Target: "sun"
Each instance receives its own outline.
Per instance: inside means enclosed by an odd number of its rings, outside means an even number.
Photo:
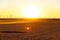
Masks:
[[[41,15],[40,12],[39,8],[35,5],[30,5],[26,6],[23,10],[23,11],[22,15],[26,18],[37,18]]]

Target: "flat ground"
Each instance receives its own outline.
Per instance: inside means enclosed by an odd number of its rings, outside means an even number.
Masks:
[[[40,18],[38,22],[30,23],[20,23],[6,24],[0,24],[0,31],[13,31],[22,32],[26,32],[24,33],[0,33],[0,40],[60,40],[60,19],[47,19],[49,20],[43,19],[47,21],[44,21],[40,22]],[[30,30],[28,31],[27,32],[26,27],[30,27]]]

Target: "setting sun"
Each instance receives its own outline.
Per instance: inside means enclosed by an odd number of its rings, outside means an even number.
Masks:
[[[0,18],[60,18],[60,1],[58,0],[23,0],[25,1],[21,0],[0,0]]]
[[[23,11],[22,15],[26,18],[37,18],[41,15],[40,12],[39,8],[35,5],[30,5],[26,6],[23,10]]]

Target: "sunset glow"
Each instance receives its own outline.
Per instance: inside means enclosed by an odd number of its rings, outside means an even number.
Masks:
[[[23,14],[22,15],[26,18],[38,18],[41,14],[39,8],[35,5],[30,5],[26,6],[23,10]]]
[[[0,18],[60,18],[60,0],[0,0]]]

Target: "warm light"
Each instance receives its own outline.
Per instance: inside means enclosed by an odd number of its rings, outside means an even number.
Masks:
[[[23,10],[23,14],[22,15],[26,18],[37,18],[41,15],[40,12],[39,8],[35,5],[30,5],[26,6]]]
[[[30,30],[30,28],[28,27],[25,29]]]

